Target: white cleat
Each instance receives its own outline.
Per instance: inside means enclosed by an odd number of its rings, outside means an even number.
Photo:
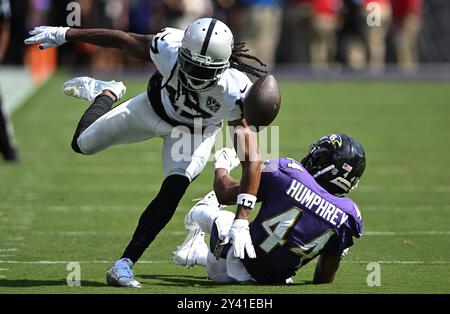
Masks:
[[[116,261],[111,268],[107,271],[106,276],[107,284],[113,286],[125,287],[140,288],[141,284],[136,280],[134,278],[133,272],[131,268],[133,264],[128,258],[123,258]]]
[[[208,247],[204,239],[206,234],[199,228],[195,228],[197,229],[190,230],[185,240],[182,245],[178,247],[176,251],[172,253],[174,263],[180,265],[190,267],[196,265],[199,257],[206,256],[208,251]]]
[[[78,77],[70,80],[64,83],[63,90],[64,93],[69,96],[86,100],[91,101],[91,102],[104,91],[107,90],[111,91],[116,97],[116,101],[122,98],[126,92],[126,86],[121,82],[111,81],[107,82],[88,77]]]

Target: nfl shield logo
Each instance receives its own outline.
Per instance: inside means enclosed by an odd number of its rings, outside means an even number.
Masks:
[[[211,110],[211,111],[216,112],[220,109],[221,106],[219,102],[212,97],[208,97],[206,104],[206,107]]]

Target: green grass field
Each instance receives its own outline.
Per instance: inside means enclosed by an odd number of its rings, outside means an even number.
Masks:
[[[72,152],[69,145],[75,125],[88,104],[63,96],[60,90],[66,76],[59,74],[38,91],[13,117],[22,160],[17,166],[0,163],[0,293],[244,293],[450,293],[450,82],[282,82],[283,107],[276,121],[280,128],[280,155],[300,159],[305,154],[310,143],[328,132],[344,132],[360,140],[365,147],[368,160],[365,175],[353,196],[362,211],[365,235],[357,241],[342,264],[333,285],[310,285],[315,261],[297,273],[294,286],[267,286],[217,285],[209,282],[203,269],[199,266],[188,269],[172,264],[171,252],[186,237],[182,219],[193,203],[191,199],[201,197],[211,189],[212,162],[189,189],[174,217],[134,268],[137,279],[142,282],[143,288],[136,290],[114,288],[105,286],[105,271],[122,252],[131,236],[141,212],[156,193],[162,180],[161,150],[162,140],[156,139],[137,144],[111,148],[95,156],[85,157]],[[81,263],[81,287],[66,286],[67,263],[72,261]],[[365,281],[368,275],[367,264],[373,261],[381,263],[381,287],[369,287]],[[145,90],[146,81],[126,81],[129,98]]]

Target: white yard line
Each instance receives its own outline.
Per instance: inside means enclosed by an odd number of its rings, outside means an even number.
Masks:
[[[188,233],[187,230],[182,230],[184,231],[172,231],[171,234],[174,235],[178,236],[181,235],[187,236]]]
[[[148,184],[144,185],[140,184],[129,184],[125,186],[120,184],[98,185],[86,185],[71,186],[51,184],[44,184],[40,183],[37,187],[32,185],[17,187],[4,187],[2,191],[11,195],[15,195],[23,197],[26,196],[32,197],[38,195],[42,192],[83,192],[87,193],[110,192],[108,193],[117,192],[143,192],[156,191],[160,188],[160,184]],[[199,197],[203,197],[208,192],[212,190],[212,186],[205,184],[197,184],[189,190],[196,191],[205,191],[201,194],[197,195]],[[32,192],[33,189],[39,192]]]
[[[1,244],[8,247],[13,246],[20,245],[24,245],[24,243],[18,243],[17,241],[11,242],[7,241],[5,242],[4,242]]]
[[[437,231],[431,230],[429,231],[401,231],[397,232],[393,231],[367,231],[363,232],[363,236],[448,236],[450,235],[450,231]]]
[[[358,189],[359,192],[371,193],[376,192],[378,193],[383,192],[406,193],[430,192],[437,193],[450,193],[450,186],[448,185],[433,186],[417,185],[402,185],[396,186],[374,185],[361,185]]]
[[[367,264],[372,262],[376,262],[382,264],[404,264],[419,265],[430,264],[441,265],[445,265],[450,264],[450,261],[408,261],[394,260],[382,261],[384,260],[376,261],[377,260],[371,261],[347,261],[343,260],[342,262],[344,263],[353,264]]]
[[[8,248],[4,249],[0,248],[0,252],[9,252],[18,251],[18,249],[16,248]]]
[[[365,231],[362,236],[450,236],[450,230],[427,230],[423,231]],[[129,235],[129,232],[125,231],[121,232],[115,232],[81,231],[60,231],[52,230],[50,231],[29,231],[30,234],[43,235],[49,235],[72,236],[98,236],[121,235]],[[169,232],[169,234],[178,236],[183,235],[187,235],[188,231],[186,230],[180,230],[178,231],[173,231]]]
[[[36,211],[43,212],[41,211],[56,212],[120,212],[124,212],[124,211],[133,213],[134,212],[141,213],[145,206],[142,204],[136,204],[114,205],[108,206],[110,205],[60,205],[60,204],[40,206],[32,205],[20,205],[8,204],[7,206],[9,210],[25,212],[23,211],[27,211],[31,212]],[[187,212],[190,207],[186,206],[178,206],[177,211],[183,212]]]
[[[39,191],[50,192],[58,191],[67,192],[87,192],[91,193],[106,192],[131,192],[146,192],[155,190],[159,190],[160,184],[152,184],[142,185],[134,184],[125,186],[116,184],[102,185],[96,185],[70,186],[51,184],[40,184],[38,188]],[[435,185],[437,186],[413,185],[387,186],[383,185],[362,185],[358,188],[358,192],[367,193],[446,193],[450,193],[450,185]],[[20,194],[21,197],[28,195],[31,197],[37,195],[29,190],[36,187],[31,186],[23,186],[19,188],[15,187],[10,189],[8,193],[13,193]],[[213,189],[210,185],[204,184],[197,184],[192,187],[192,191],[205,191],[203,195],[208,191]],[[93,175],[92,169],[86,170],[87,174]]]
[[[89,212],[142,212],[142,205],[129,205],[121,206],[123,205],[105,206],[91,205],[73,206],[57,205],[52,206],[46,206],[45,210],[55,212],[75,212],[73,211]]]
[[[450,204],[444,205],[417,205],[413,206],[409,205],[364,205],[358,204],[361,209],[363,209],[363,212],[368,211],[450,211]]]
[[[50,231],[28,231],[31,233],[37,235],[49,235],[70,236],[104,236],[119,235],[117,236],[124,235],[128,235],[131,233],[129,232],[108,232],[86,231],[57,231],[54,230]]]
[[[22,241],[26,238],[22,237],[11,237],[13,238],[9,238],[8,240],[13,241]]]
[[[113,261],[96,260],[90,261],[51,261],[47,260],[31,261],[27,261],[7,260],[0,260],[0,264],[41,264],[45,265],[58,264],[67,264],[73,262],[77,262],[81,264],[111,264],[115,262]],[[161,261],[139,261],[139,264],[163,264],[172,263],[172,261],[170,260],[163,260]]]
[[[113,235],[118,236],[125,236],[125,235],[129,236],[130,232],[126,231],[120,232],[115,232],[109,231],[105,232],[91,231],[57,231],[54,230],[50,231],[29,231],[30,234],[41,235],[48,235],[69,236],[69,237],[76,236],[109,236]],[[181,235],[187,235],[188,231],[186,230],[181,230],[179,231],[173,231],[168,234],[180,236]]]
[[[23,67],[18,67],[8,66],[6,67],[2,67],[2,71],[0,77],[0,82],[1,88],[3,92],[4,102],[5,107],[8,112],[13,112],[22,105],[25,101],[37,88],[33,83],[30,76],[27,68]]]
[[[363,260],[357,261],[349,261],[344,259],[342,263],[355,264],[367,264],[371,262],[377,262],[381,264],[401,264],[422,265],[426,264],[445,265],[450,264],[450,260],[448,261],[442,261],[436,260],[428,261],[412,260],[408,261],[396,260],[389,260],[367,261]],[[70,263],[74,261],[51,261],[47,260],[33,261],[2,260],[0,260],[0,264],[38,264],[45,265],[62,264],[66,264]],[[75,261],[81,264],[111,264],[115,261],[94,260],[92,261]],[[172,260],[148,261],[138,261],[139,264],[163,264],[172,263]]]
[[[15,231],[16,230],[27,230],[29,229],[29,225],[14,225],[16,226],[6,227],[2,227],[2,231],[6,231],[11,230]]]

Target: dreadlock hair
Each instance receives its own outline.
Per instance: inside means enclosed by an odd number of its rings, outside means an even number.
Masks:
[[[242,61],[242,59],[247,59],[255,61],[262,67],[266,67],[267,65],[263,63],[260,59],[252,55],[248,54],[249,49],[245,48],[245,43],[241,42],[239,43],[235,43],[229,60],[230,64],[230,67],[254,76],[259,78],[264,74],[268,72],[263,69],[258,68]]]

